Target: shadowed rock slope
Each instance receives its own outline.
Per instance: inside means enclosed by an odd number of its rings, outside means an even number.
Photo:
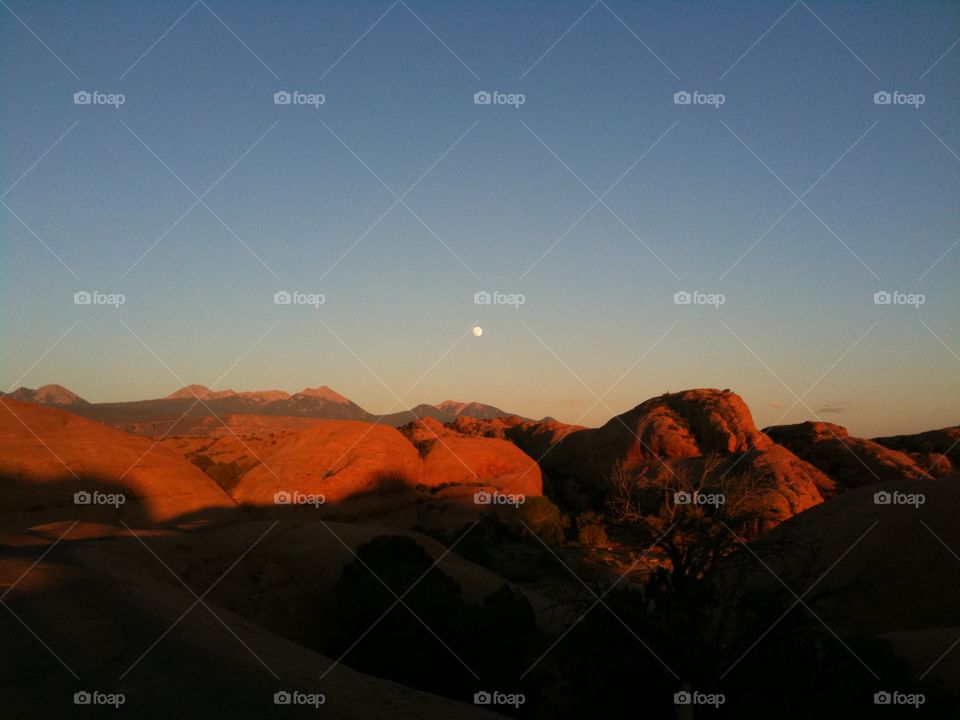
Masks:
[[[108,714],[154,720],[203,717],[218,718],[321,717],[334,718],[429,719],[498,717],[469,703],[446,699],[363,674],[251,622],[242,614],[259,601],[256,589],[240,601],[237,610],[226,608],[209,595],[198,605],[195,594],[201,594],[226,571],[228,581],[250,569],[247,563],[232,569],[226,560],[217,564],[213,579],[188,574],[185,587],[134,537],[102,539],[71,548],[75,536],[96,530],[63,523],[36,529],[29,534],[4,537],[5,552],[0,560],[0,587],[16,586],[3,599],[10,609],[0,616],[0,661],[6,671],[0,695],[0,715],[9,719],[99,717]],[[200,564],[193,541],[181,540],[185,547],[170,556],[177,543],[147,534],[140,538],[176,569],[192,560]],[[74,693],[83,690],[125,694],[125,703],[118,712],[108,705],[91,708],[74,706]],[[323,693],[326,702],[317,709],[310,705],[274,705],[275,692]],[[254,528],[252,536],[225,547],[225,556],[238,559],[265,529]],[[31,566],[46,550],[51,550],[39,564]]]

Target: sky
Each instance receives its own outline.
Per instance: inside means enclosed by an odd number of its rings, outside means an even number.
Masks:
[[[516,413],[595,426],[657,394],[696,387],[730,388],[745,398],[759,426],[820,418],[869,437],[955,425],[960,407],[960,94],[960,5],[950,2],[423,2],[58,2],[5,0],[0,9],[0,384],[5,389],[59,382],[94,403],[160,397],[188,383],[241,390],[330,386],[374,413],[451,399],[490,403]]]

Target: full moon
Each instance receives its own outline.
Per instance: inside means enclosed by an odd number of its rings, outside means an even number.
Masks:
[[[474,336],[479,337],[483,334],[483,329],[479,326],[475,326],[472,330]]]

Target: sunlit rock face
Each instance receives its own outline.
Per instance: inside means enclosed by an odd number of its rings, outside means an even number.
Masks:
[[[0,516],[9,521],[52,521],[58,519],[77,519],[115,522],[119,519],[132,524],[166,523],[208,511],[229,509],[235,505],[229,496],[205,473],[175,452],[144,437],[132,435],[51,407],[3,398],[0,417]]]
[[[407,425],[399,429],[417,448],[423,459],[423,484],[433,487],[452,484],[489,486],[503,492],[531,496],[543,494],[541,471],[535,460],[509,441],[493,437],[473,436],[456,431],[455,426],[447,427],[434,419],[426,418]]]

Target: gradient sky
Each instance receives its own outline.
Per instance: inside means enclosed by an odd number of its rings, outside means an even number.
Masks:
[[[0,14],[2,59],[0,205],[0,384],[36,386],[57,381],[93,402],[162,397],[188,381],[237,390],[329,385],[374,413],[450,398],[487,402],[524,415],[597,425],[653,395],[693,387],[730,388],[744,396],[760,426],[819,417],[868,436],[956,425],[960,406],[960,161],[959,4],[951,2],[855,3],[397,2],[29,2],[6,0]],[[524,294],[523,307],[476,306],[472,295],[481,290]],[[73,305],[79,290],[125,294],[122,308]],[[274,305],[278,289],[326,295],[320,308]],[[674,92],[694,90],[726,96],[720,108],[673,104]],[[75,91],[124,93],[122,107],[74,105]],[[874,105],[875,91],[924,93],[922,107]],[[875,291],[923,293],[922,307],[874,305]],[[521,108],[473,104],[480,90],[525,94]],[[679,290],[724,294],[722,307],[674,305]],[[320,107],[274,105],[279,90],[325,94]]]

